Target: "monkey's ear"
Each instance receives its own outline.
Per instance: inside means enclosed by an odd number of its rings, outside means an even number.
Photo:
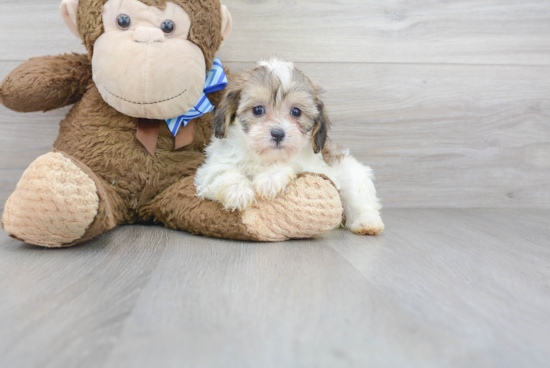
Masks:
[[[81,39],[78,29],[77,22],[77,18],[78,0],[62,0],[60,8],[61,15],[67,26],[72,33],[80,39]]]
[[[222,44],[228,38],[231,32],[232,28],[232,18],[228,8],[224,5],[221,6],[222,23],[222,27],[221,31],[222,35]]]
[[[241,97],[241,93],[240,89],[235,91],[230,91],[227,95],[223,100],[220,106],[216,111],[212,127],[212,131],[216,138],[226,138],[229,126],[233,121],[239,106]]]
[[[322,101],[317,101],[318,116],[315,119],[315,126],[312,134],[313,136],[313,142],[314,152],[318,153],[322,151],[325,145],[330,127],[330,121],[326,112],[325,106]]]

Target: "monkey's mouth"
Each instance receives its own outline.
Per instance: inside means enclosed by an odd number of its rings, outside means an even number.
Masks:
[[[137,105],[152,105],[161,103],[169,101],[177,98],[181,96],[188,91],[187,90],[187,89],[176,95],[172,97],[162,100],[154,102],[136,102],[128,100],[113,93],[106,88],[106,87],[102,86],[103,89],[107,92],[114,97],[129,103]]]

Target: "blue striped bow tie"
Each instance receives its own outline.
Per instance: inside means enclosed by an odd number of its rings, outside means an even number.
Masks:
[[[207,74],[203,92],[197,104],[188,112],[178,117],[166,120],[169,129],[174,136],[176,136],[180,128],[188,125],[190,121],[214,110],[214,107],[209,100],[206,94],[211,93],[225,89],[228,83],[228,80],[226,74],[219,58],[215,58],[213,62],[213,66],[209,73]]]

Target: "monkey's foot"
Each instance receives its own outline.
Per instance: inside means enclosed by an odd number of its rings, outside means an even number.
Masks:
[[[15,190],[6,202],[2,220],[3,228],[13,237],[31,244],[47,247],[62,247],[70,245],[83,237],[98,213],[99,199],[95,183],[89,176],[70,159],[61,154],[52,152],[42,156],[35,160],[24,173]]]
[[[290,239],[309,238],[326,232],[339,226],[341,222],[343,209],[339,194],[332,182],[324,177],[312,174],[303,175],[287,187],[281,196],[274,199],[261,199],[255,204],[243,211],[242,220],[247,230],[256,240],[265,241],[282,241]]]

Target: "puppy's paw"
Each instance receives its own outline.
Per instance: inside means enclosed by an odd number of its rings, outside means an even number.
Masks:
[[[267,172],[260,174],[254,179],[253,184],[254,189],[257,195],[262,198],[270,199],[274,199],[279,194],[284,191],[289,184],[296,178],[295,174],[290,170],[281,170],[279,171],[275,171]]]
[[[237,183],[233,183],[225,187],[219,194],[218,201],[221,202],[226,210],[234,211],[237,210],[242,210],[246,208],[255,202],[255,194],[250,182],[246,181]]]
[[[384,230],[385,226],[382,220],[378,211],[372,210],[363,213],[356,218],[351,218],[347,219],[346,224],[346,228],[347,228],[356,234],[363,235],[378,235]]]

